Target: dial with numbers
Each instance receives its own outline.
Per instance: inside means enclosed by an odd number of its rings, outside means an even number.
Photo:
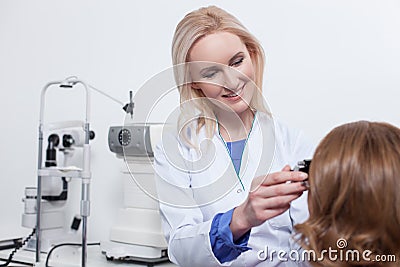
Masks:
[[[127,129],[121,129],[121,131],[120,131],[118,136],[119,142],[122,146],[126,146],[130,144],[131,140],[131,134],[129,130]]]

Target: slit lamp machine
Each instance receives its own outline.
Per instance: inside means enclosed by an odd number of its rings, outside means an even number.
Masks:
[[[22,226],[34,229],[32,234],[23,249],[33,251],[35,255],[35,266],[40,264],[42,252],[47,253],[53,247],[66,242],[80,242],[82,248],[81,267],[87,266],[87,238],[88,218],[90,214],[90,197],[91,169],[90,141],[96,136],[90,128],[90,89],[96,90],[122,105],[124,104],[75,77],[70,77],[64,80],[47,83],[41,91],[40,114],[38,133],[38,154],[37,187],[25,187],[24,212],[22,216]],[[162,124],[135,123],[128,125],[110,127],[108,135],[108,145],[111,152],[115,153],[119,160],[124,160],[128,169],[121,170],[124,180],[124,205],[119,211],[115,225],[110,230],[110,240],[101,242],[101,250],[107,260],[132,261],[145,263],[149,265],[168,260],[166,242],[162,233],[158,202],[152,198],[133,181],[132,175],[147,183],[146,187],[156,192],[153,168],[153,147],[161,137]],[[45,96],[49,89],[57,88],[72,89],[80,86],[85,92],[85,112],[83,121],[65,121],[46,125],[44,121],[45,107]],[[68,184],[71,179],[80,179],[81,183],[80,208],[80,216],[73,218],[70,230],[66,224],[69,220],[65,218],[64,211],[68,196]],[[80,166],[69,166],[69,162],[77,148],[82,148],[82,154]],[[128,115],[133,116],[134,103],[130,91],[130,102],[122,107]],[[76,233],[82,222],[81,237]],[[44,160],[44,145],[47,141],[46,151]]]

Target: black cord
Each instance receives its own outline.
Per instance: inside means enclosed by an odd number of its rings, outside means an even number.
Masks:
[[[37,229],[33,229],[30,235],[27,236],[21,243],[16,246],[10,254],[8,258],[5,263],[1,264],[0,267],[8,266],[11,263],[15,253],[23,246],[28,242],[31,237],[35,234],[36,230]]]
[[[61,243],[63,244],[59,244],[52,247],[48,253],[46,258],[45,267],[49,267],[48,263],[49,261],[49,259],[53,251],[57,248],[63,246],[82,246],[82,244],[80,243]],[[100,245],[99,241],[98,243],[88,243],[87,246]]]

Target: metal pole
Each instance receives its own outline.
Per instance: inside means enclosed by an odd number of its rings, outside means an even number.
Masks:
[[[40,219],[41,215],[41,176],[38,175],[37,181],[36,208],[36,244],[35,259],[36,263],[40,262],[41,240],[41,223]],[[39,131],[38,154],[38,170],[40,170],[42,166],[42,155],[43,139],[43,135],[42,126],[40,123],[39,127]]]
[[[38,175],[37,181],[36,208],[36,246],[35,257],[36,263],[40,263],[41,241],[41,209],[42,187],[41,183],[42,181],[42,177]],[[54,82],[50,82],[45,85],[41,92],[40,107],[39,125],[38,148],[38,172],[42,167],[42,163],[43,141],[43,123],[45,104],[45,95],[47,90],[50,86],[55,84],[59,84],[61,82],[56,81]]]
[[[86,135],[85,140],[83,160],[82,184],[81,199],[81,213],[83,225],[82,232],[82,267],[86,267],[87,257],[87,229],[88,217],[90,214],[90,180],[91,176],[90,169],[90,149],[89,142],[90,136],[89,123],[85,123],[85,133]]]
[[[83,222],[82,229],[82,267],[86,267],[87,257],[87,227],[89,212],[90,204],[88,199],[90,198],[88,197],[89,191],[89,184],[82,184],[82,207],[81,205],[82,211],[82,224]]]

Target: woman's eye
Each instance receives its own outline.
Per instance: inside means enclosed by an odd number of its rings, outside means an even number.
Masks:
[[[209,79],[213,78],[216,74],[218,72],[215,71],[211,71],[213,72],[208,72],[203,74],[202,77],[205,78]]]
[[[233,62],[231,64],[232,67],[237,66],[238,66],[243,62],[244,58],[242,57],[240,58],[239,58]]]

